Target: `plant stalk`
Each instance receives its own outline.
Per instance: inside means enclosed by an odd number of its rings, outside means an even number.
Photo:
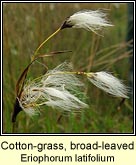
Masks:
[[[40,48],[50,39],[55,35],[62,29],[60,28],[58,29],[46,39],[41,43],[34,53],[34,54],[31,59],[32,62],[35,58],[35,57],[37,54]]]

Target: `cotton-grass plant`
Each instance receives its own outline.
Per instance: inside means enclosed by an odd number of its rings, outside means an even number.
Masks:
[[[16,87],[16,99],[14,107],[14,111],[12,116],[12,120],[13,124],[16,120],[16,117],[21,110],[24,110],[28,115],[32,116],[40,112],[40,108],[45,105],[54,108],[64,111],[69,112],[77,112],[83,109],[88,108],[88,106],[85,101],[85,94],[83,93],[84,89],[84,83],[79,80],[79,76],[84,76],[92,83],[99,88],[108,93],[116,97],[128,98],[128,88],[124,85],[122,81],[115,77],[111,74],[103,71],[94,73],[92,72],[89,73],[85,72],[81,72],[73,71],[72,64],[65,62],[61,64],[55,68],[51,70],[47,70],[45,74],[36,78],[32,80],[27,80],[27,74],[31,66],[34,62],[40,58],[57,55],[57,54],[69,52],[70,51],[64,51],[52,52],[43,55],[39,55],[38,52],[43,45],[50,39],[63,29],[68,28],[81,28],[86,30],[91,31],[99,35],[99,32],[104,28],[108,27],[113,26],[107,19],[107,15],[105,11],[99,10],[94,11],[90,10],[84,10],[73,14],[67,18],[59,28],[39,45],[39,46],[35,51],[31,58],[31,61],[21,74],[17,82]]]
[[[21,108],[28,114],[31,116],[35,114],[39,111],[39,106],[44,105],[50,106],[54,108],[57,108],[64,111],[74,111],[78,109],[78,110],[89,107],[89,106],[76,97],[78,91],[81,95],[82,93],[79,88],[84,86],[84,84],[74,75],[70,72],[71,70],[71,65],[66,62],[64,62],[52,70],[50,70],[44,75],[36,79],[31,81],[24,85],[24,89],[19,100],[18,99]]]

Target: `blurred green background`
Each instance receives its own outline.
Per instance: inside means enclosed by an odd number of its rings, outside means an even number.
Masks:
[[[83,9],[90,9],[95,10],[99,8],[109,9],[108,13],[108,18],[115,26],[105,29],[104,34],[103,32],[104,37],[99,36],[91,32],[88,32],[82,29],[64,29],[48,42],[40,51],[40,53],[44,53],[52,51],[65,50],[72,50],[72,53],[67,53],[54,57],[50,57],[41,60],[42,63],[46,63],[50,69],[67,60],[73,63],[74,67],[74,70],[81,71],[101,71],[103,70],[111,72],[117,77],[124,80],[124,84],[128,85],[129,69],[129,57],[131,53],[127,50],[126,36],[127,34],[127,4],[99,3],[5,3],[3,6],[3,133],[12,133],[12,126],[11,119],[15,98],[15,85],[21,73],[25,67],[30,61],[31,56],[40,43],[57,29],[67,17],[76,12]],[[120,103],[121,99],[112,97],[92,85],[83,79],[83,80],[86,85],[85,91],[88,97],[88,101],[90,108],[84,111],[79,115],[75,115],[63,116],[58,120],[61,114],[58,110],[52,109],[48,107],[42,107],[41,115],[35,118],[31,118],[25,114],[25,112],[20,112],[17,118],[17,124],[16,133],[133,133],[133,108],[130,99],[125,101],[120,110],[117,110],[117,105]],[[28,78],[33,78],[44,73],[44,68],[37,63],[31,67]]]

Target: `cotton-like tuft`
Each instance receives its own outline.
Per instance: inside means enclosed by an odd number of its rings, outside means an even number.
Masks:
[[[105,11],[99,10],[94,11],[92,10],[82,10],[84,11],[80,11],[74,14],[68,18],[66,20],[63,24],[61,28],[63,29],[66,28],[70,27],[75,28],[82,28],[89,31],[92,31],[98,34],[97,31],[101,30],[106,27],[113,26],[107,19],[107,13]]]
[[[71,65],[65,62],[52,70],[50,70],[44,75],[38,79],[38,78],[34,80],[27,82],[24,87],[22,94],[19,100],[18,99],[21,108],[29,115],[32,116],[38,113],[41,106],[44,105],[52,107],[60,110],[69,112],[80,111],[80,110],[88,107],[89,106],[77,97],[80,95],[84,95],[81,89],[84,85],[74,74],[70,73],[71,69],[72,69]]]
[[[90,82],[91,82],[96,86],[106,92],[112,95],[117,97],[128,98],[128,96],[127,96],[129,91],[128,88],[129,87],[127,87],[122,83],[123,82],[109,73],[102,71],[101,72],[91,73],[87,75]]]

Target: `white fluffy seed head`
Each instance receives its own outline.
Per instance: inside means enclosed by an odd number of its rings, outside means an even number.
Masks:
[[[101,30],[106,27],[113,26],[107,19],[107,13],[101,10],[91,11],[93,10],[82,10],[84,11],[80,11],[74,14],[68,18],[67,19],[64,23],[61,28],[63,29],[68,27],[77,28],[82,28],[89,31],[93,31],[93,32],[97,33],[98,30]]]
[[[96,86],[106,92],[112,95],[117,97],[128,98],[128,95],[127,97],[129,90],[128,91],[128,87],[125,86],[120,80],[109,73],[102,71],[100,72],[92,73],[87,75],[89,80],[90,81]]]
[[[50,86],[57,87],[63,87],[67,89],[74,90],[75,87],[81,87],[85,85],[73,74],[68,74],[63,72],[68,72],[72,71],[72,65],[66,62],[65,62],[61,64],[52,70],[49,70],[46,75],[44,75],[41,81],[46,87]]]
[[[65,74],[65,72],[71,71],[71,65],[65,62],[54,69],[49,71],[39,79],[27,82],[24,87],[22,94],[19,100],[20,107],[29,115],[31,116],[38,113],[39,112],[39,108],[41,105],[45,105],[53,107],[63,111],[72,111],[72,112],[76,111],[80,111],[80,110],[88,107],[88,105],[78,98],[78,94],[83,95],[82,91],[80,88],[84,86],[77,77],[69,72],[69,74]]]

